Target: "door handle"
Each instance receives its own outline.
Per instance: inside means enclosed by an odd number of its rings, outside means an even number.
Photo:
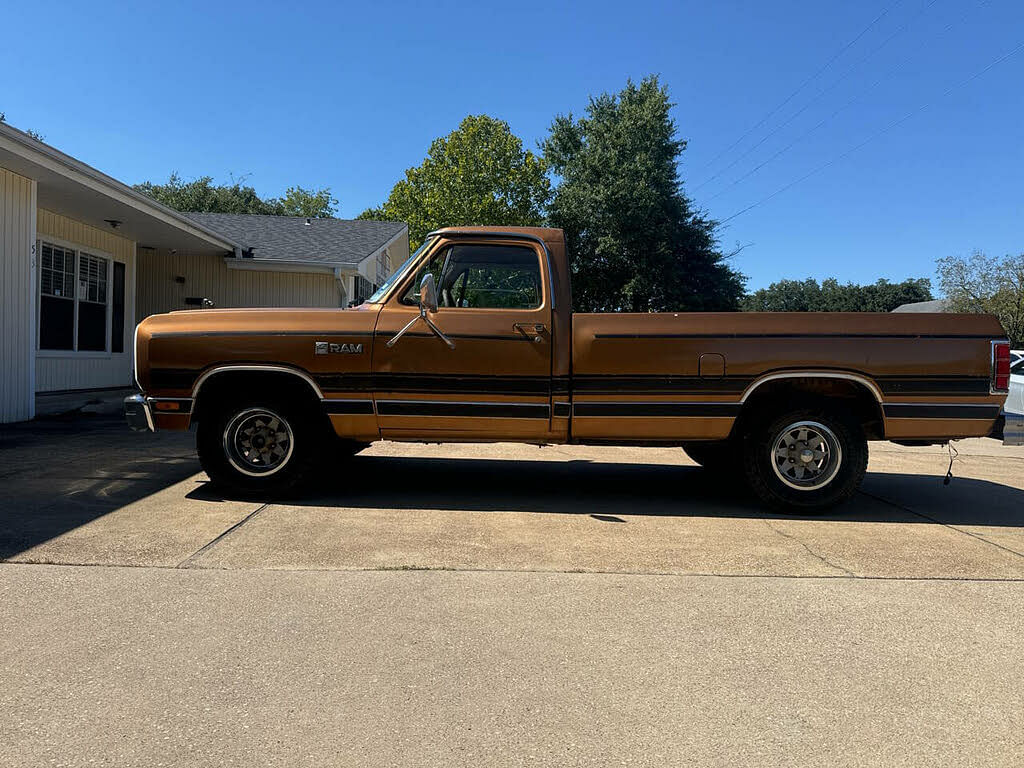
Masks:
[[[543,335],[546,330],[545,325],[538,323],[517,323],[512,324],[514,329],[533,341],[535,343],[541,343],[543,340]]]

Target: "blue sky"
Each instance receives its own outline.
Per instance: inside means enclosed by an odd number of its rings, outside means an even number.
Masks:
[[[619,90],[626,80],[657,72],[671,90],[680,134],[690,142],[681,167],[688,194],[713,217],[722,220],[831,160],[922,105],[931,106],[794,187],[729,222],[721,231],[723,247],[746,246],[735,261],[755,289],[779,278],[829,277],[860,282],[933,275],[935,258],[980,249],[992,254],[1024,251],[1024,50],[963,87],[942,95],[1024,41],[1024,4],[1016,0],[910,0],[627,3],[546,2],[334,3],[17,3],[4,7],[4,26],[30,33],[7,35],[0,51],[0,107],[10,124],[44,133],[47,142],[128,183],[180,175],[246,176],[262,195],[279,195],[288,185],[330,186],[341,202],[340,216],[352,216],[383,199],[405,168],[420,163],[432,138],[450,132],[467,113],[485,113],[504,119],[531,149],[544,136],[554,114],[583,111],[590,94]],[[726,150],[841,51],[839,58],[737,147]],[[792,142],[793,147],[736,185],[734,181]],[[774,129],[775,133],[732,167],[727,167]]]

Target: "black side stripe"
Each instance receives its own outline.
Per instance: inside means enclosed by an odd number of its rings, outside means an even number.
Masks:
[[[461,403],[437,401],[399,401],[377,400],[377,413],[382,416],[470,417],[489,418],[506,418],[549,419],[550,409],[547,404],[491,403]]]
[[[555,402],[553,405],[553,415],[557,418],[567,418],[571,416],[572,408],[572,404],[565,402]]]
[[[444,374],[339,373],[311,375],[323,393],[400,392],[481,395],[568,395],[570,391],[582,394],[637,395],[741,394],[757,379],[749,376],[729,376],[717,379],[667,375],[584,375],[573,377],[474,375]],[[989,377],[927,377],[877,376],[875,380],[884,395],[915,396],[977,397],[989,394]],[[191,390],[202,371],[194,369],[155,368],[150,372],[153,389]]]
[[[374,415],[373,401],[369,400],[321,400],[322,406],[325,412],[329,414],[342,415]]]
[[[1000,407],[996,405],[942,405],[921,403],[923,404],[887,404],[883,406],[885,417],[890,418],[935,419],[965,419],[986,420],[995,419],[1000,414]]]
[[[404,374],[331,374],[327,375],[315,375],[314,379],[323,392],[403,392],[456,394],[527,395],[547,396],[551,392],[552,380],[548,377],[510,376],[483,375],[479,376]]]
[[[446,333],[450,338],[468,340],[505,341],[534,343],[533,337],[518,333],[514,335],[459,334],[457,333]],[[437,337],[431,332],[407,332],[404,337],[437,339]],[[386,331],[378,332],[377,339],[386,341],[395,333],[399,330],[397,328],[392,331]]]
[[[751,377],[704,378],[689,376],[656,376],[591,375],[574,377],[572,381],[573,392],[588,394],[694,394],[714,393],[741,394],[755,379]]]
[[[153,368],[150,374],[151,384],[154,389],[192,389],[201,371],[190,369]]]
[[[883,340],[888,339],[994,339],[990,334],[936,334],[892,333],[874,334],[868,333],[860,334],[844,332],[826,333],[735,333],[722,332],[714,333],[595,333],[594,339],[618,339],[631,340],[654,339],[704,339],[709,338],[726,340],[731,339],[877,339]]]
[[[581,417],[725,417],[733,418],[739,414],[741,403],[697,403],[591,402],[589,403],[575,403],[573,407],[574,416]]]
[[[932,378],[910,377],[880,377],[876,379],[882,392],[887,395],[939,395],[966,396],[985,395],[989,394],[990,381],[988,377],[936,377]]]
[[[193,338],[230,337],[247,337],[251,336],[268,337],[329,337],[333,339],[349,337],[366,337],[373,336],[373,331],[349,331],[333,329],[335,330],[282,330],[272,331],[268,330],[246,331],[239,330],[231,331],[206,331],[202,332],[184,331],[177,331],[157,332],[152,334],[152,338],[164,338],[187,337]]]

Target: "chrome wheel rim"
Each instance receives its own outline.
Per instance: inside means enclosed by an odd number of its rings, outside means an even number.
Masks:
[[[249,476],[265,477],[280,471],[290,460],[294,447],[294,437],[291,427],[285,419],[271,410],[264,408],[251,408],[238,413],[228,423],[223,434],[223,446],[227,460],[238,471]]]
[[[842,463],[842,450],[838,439],[832,430],[819,422],[809,421],[800,421],[789,425],[779,432],[771,444],[769,459],[776,475],[786,486],[801,491],[817,490],[829,484],[835,477]]]

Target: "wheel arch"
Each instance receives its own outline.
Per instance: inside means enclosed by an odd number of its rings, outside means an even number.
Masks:
[[[791,405],[809,401],[826,402],[842,399],[848,403],[868,439],[883,439],[885,431],[881,389],[869,378],[859,373],[841,371],[794,370],[774,372],[758,378],[746,389],[740,399],[741,409],[732,430],[733,435],[741,434],[751,422],[765,412],[764,408],[780,404]]]
[[[305,371],[285,365],[263,364],[229,364],[215,366],[203,372],[197,380],[192,390],[192,418],[194,422],[202,418],[204,404],[208,405],[210,401],[240,388],[244,390],[249,389],[267,387],[292,393],[318,406],[323,398],[322,392],[312,377]]]

